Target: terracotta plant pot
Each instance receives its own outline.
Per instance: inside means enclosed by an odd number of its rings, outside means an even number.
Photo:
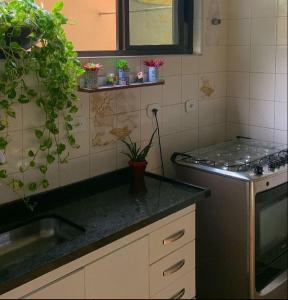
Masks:
[[[148,161],[137,162],[139,161],[131,161],[133,160],[129,161],[129,165],[132,170],[133,177],[138,178],[143,178],[144,176],[145,171],[148,163],[146,162]]]
[[[147,193],[147,189],[145,183],[145,179],[144,174],[148,163],[147,162],[147,161],[138,162],[134,161],[129,161],[129,165],[132,171],[132,175],[130,189],[130,193],[134,195],[144,195]]]

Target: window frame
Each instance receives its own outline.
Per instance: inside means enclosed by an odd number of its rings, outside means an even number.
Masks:
[[[193,32],[194,0],[179,0],[179,25],[178,23],[180,33],[178,45],[161,45],[157,46],[153,45],[133,46],[129,45],[129,0],[116,0],[117,10],[117,18],[116,22],[117,26],[116,31],[117,46],[120,50],[94,51],[77,51],[79,57],[111,56],[137,56],[171,54],[193,54]]]

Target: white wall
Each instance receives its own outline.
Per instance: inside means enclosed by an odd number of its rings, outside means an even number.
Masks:
[[[243,135],[259,139],[278,142],[287,144],[287,4],[287,0],[228,0],[228,28],[227,49],[228,53],[227,72],[227,130],[228,136]]]

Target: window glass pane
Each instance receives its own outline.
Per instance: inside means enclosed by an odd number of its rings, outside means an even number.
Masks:
[[[129,9],[130,31],[130,45],[134,46],[147,45],[173,45],[178,44],[179,40],[178,21],[178,0],[129,0]]]
[[[63,0],[64,4],[63,13],[69,20],[69,25],[65,25],[65,31],[69,40],[73,42],[76,50],[81,51],[96,51],[117,50],[116,34],[116,0]],[[50,10],[55,2],[55,0],[38,0],[43,3],[43,4],[46,9]]]

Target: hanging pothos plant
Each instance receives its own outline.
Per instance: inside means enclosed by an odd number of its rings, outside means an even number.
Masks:
[[[46,188],[50,185],[46,177],[49,166],[55,162],[66,163],[68,156],[67,145],[78,148],[72,132],[73,128],[72,124],[73,116],[77,111],[77,98],[75,91],[77,84],[77,78],[83,72],[72,44],[66,38],[63,27],[67,20],[61,13],[63,2],[57,2],[50,13],[40,6],[33,0],[0,0],[0,54],[2,58],[0,62],[3,65],[0,70],[0,151],[5,158],[8,144],[9,120],[17,117],[13,106],[18,103],[25,105],[31,102],[42,110],[45,119],[41,127],[34,129],[34,137],[38,142],[36,149],[28,149],[24,155],[23,163],[19,168],[20,173],[24,173],[31,169],[38,169],[41,175],[41,181],[25,183],[21,180],[9,176],[4,163],[0,164],[0,179],[6,182],[15,191],[28,187],[29,191],[33,192],[40,188]],[[67,134],[66,142],[59,141],[59,123],[64,123]],[[31,77],[36,79],[38,88],[31,86]]]

